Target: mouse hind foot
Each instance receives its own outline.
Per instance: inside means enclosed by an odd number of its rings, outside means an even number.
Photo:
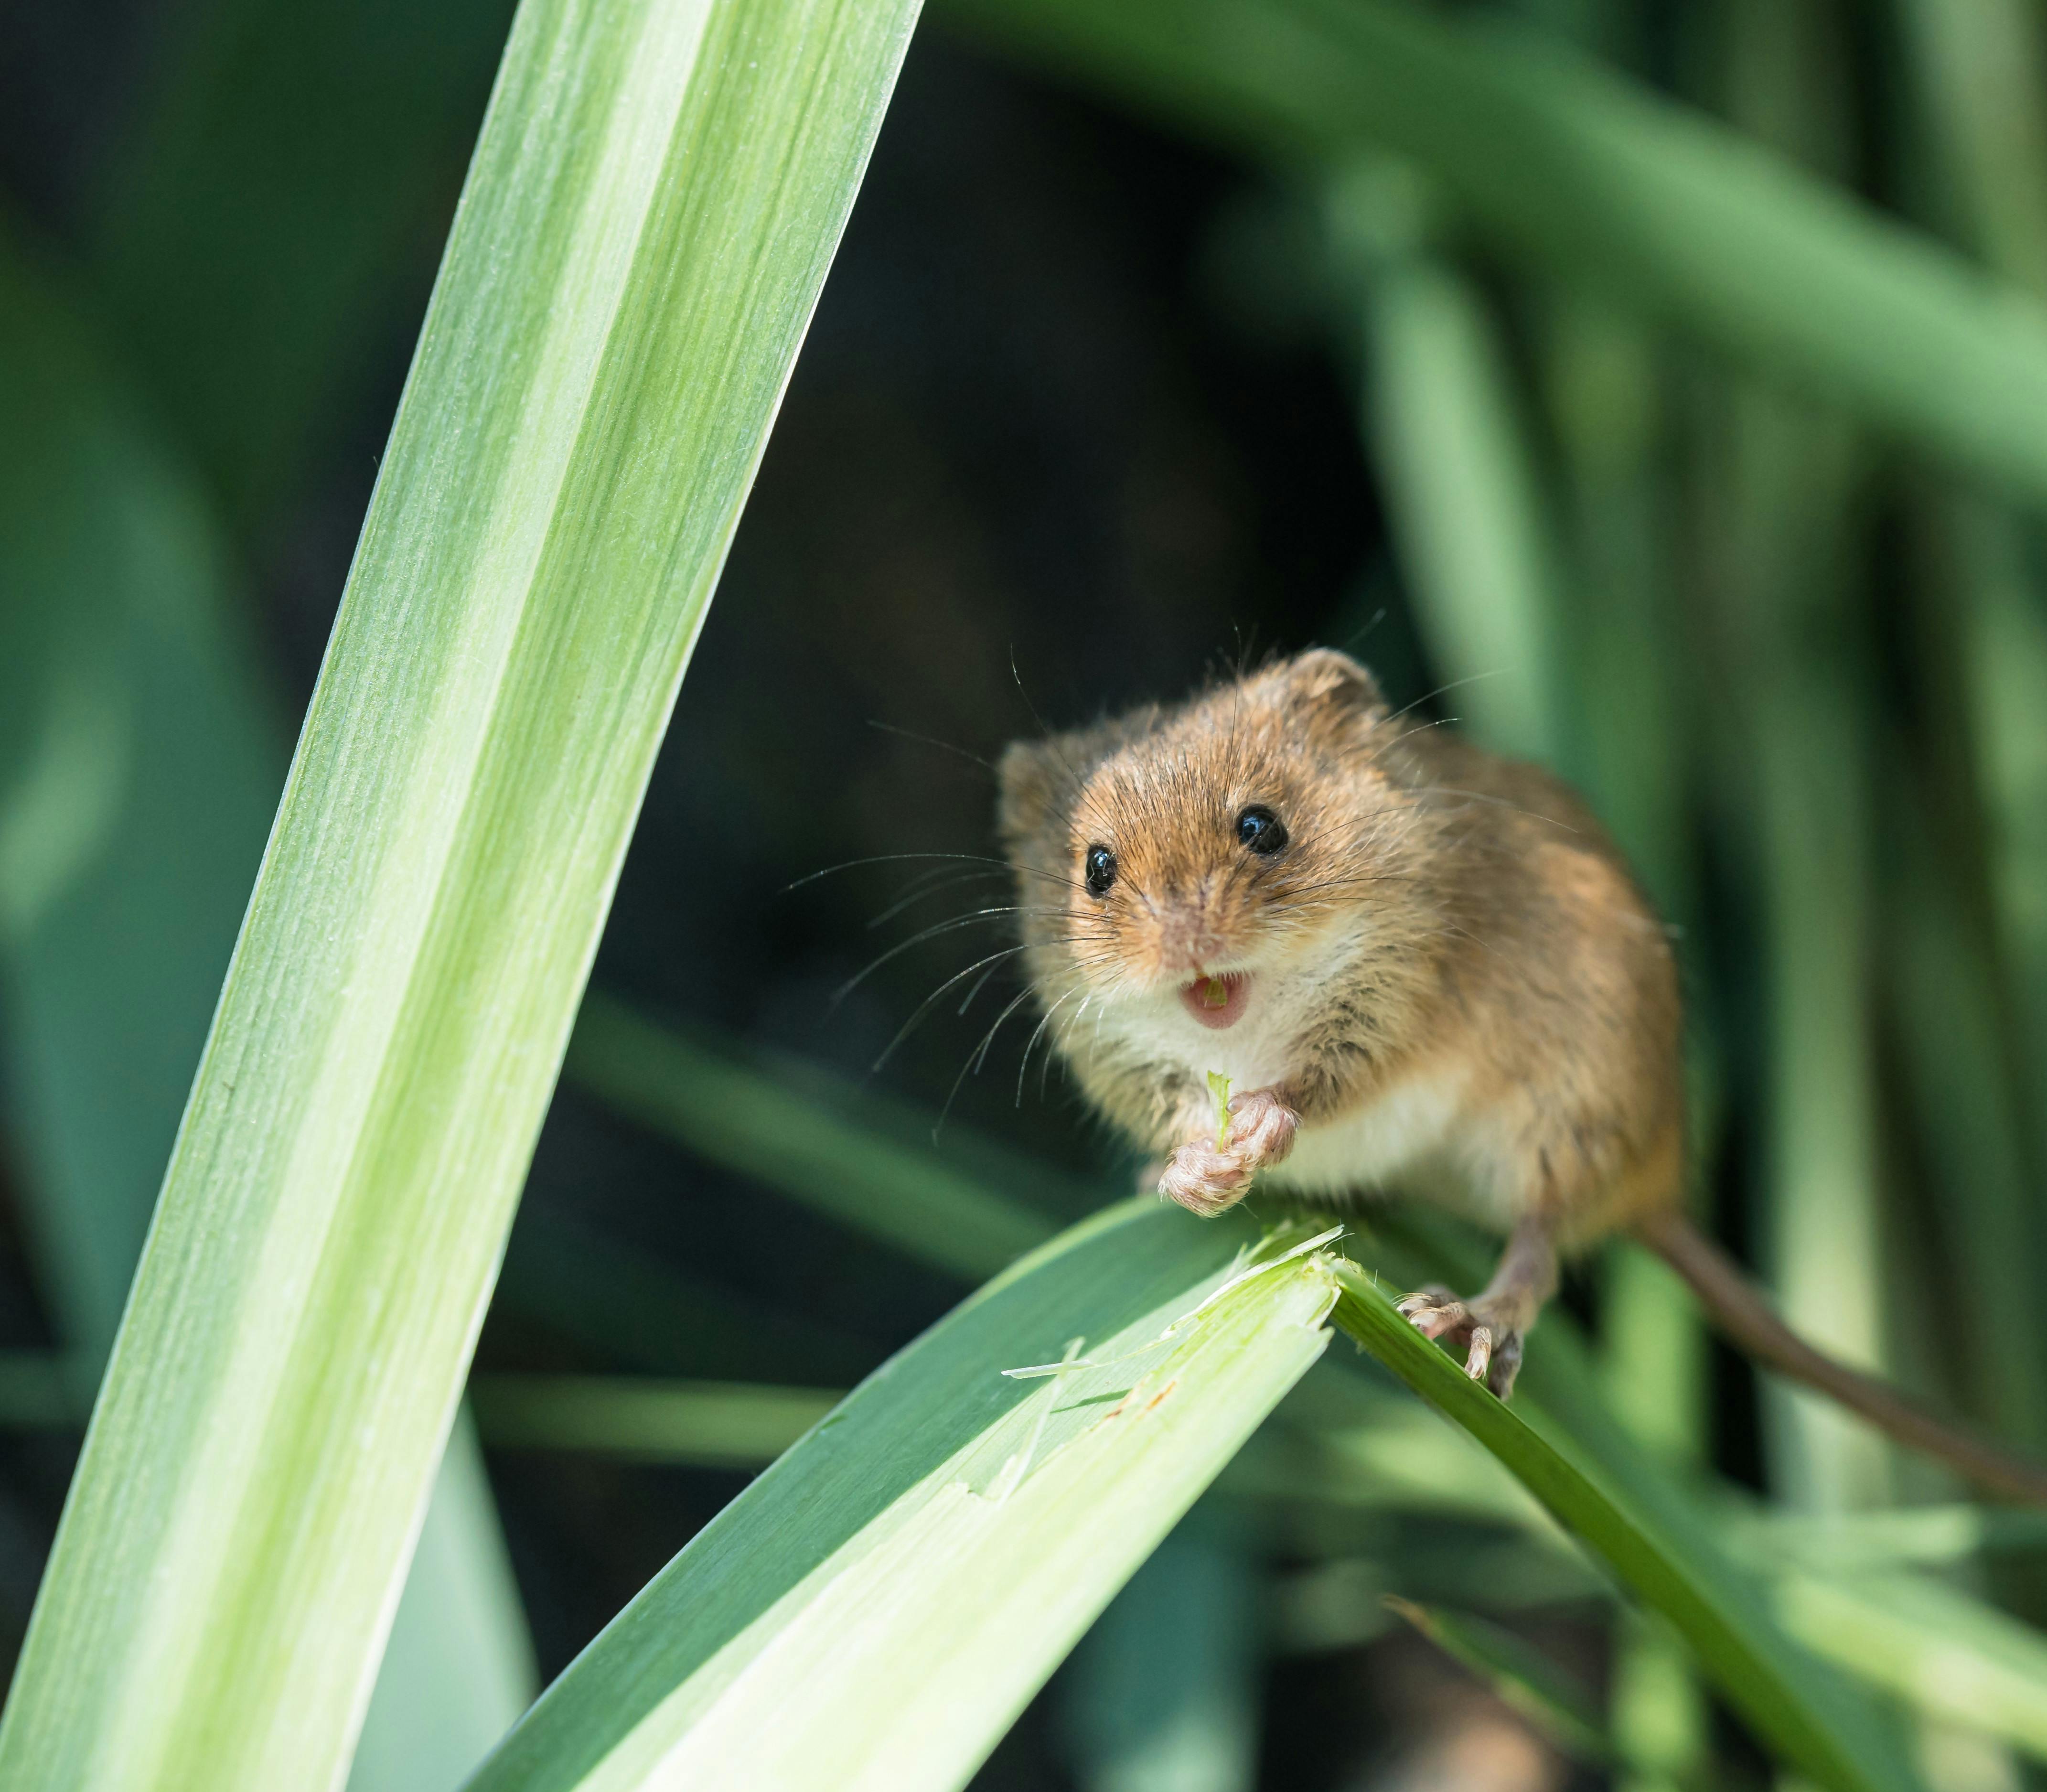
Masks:
[[[1426,1287],[1399,1301],[1396,1309],[1427,1337],[1464,1349],[1465,1372],[1503,1399],[1511,1395],[1523,1357],[1523,1339],[1558,1283],[1557,1256],[1549,1225],[1542,1220],[1529,1219],[1515,1229],[1492,1280],[1480,1294],[1466,1301],[1440,1285]]]
[[[1403,1298],[1396,1309],[1426,1337],[1463,1351],[1465,1373],[1503,1399],[1510,1395],[1523,1359],[1523,1333],[1511,1315],[1479,1299],[1467,1303],[1446,1287],[1432,1286]]]

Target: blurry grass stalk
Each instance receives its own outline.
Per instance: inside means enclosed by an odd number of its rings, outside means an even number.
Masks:
[[[1594,1768],[1612,1770],[1623,1759],[1616,1739],[1606,1731],[1584,1692],[1557,1672],[1548,1659],[1525,1640],[1496,1626],[1449,1611],[1422,1607],[1403,1599],[1389,1597],[1385,1603],[1399,1616],[1457,1661],[1572,1759]]]
[[[1068,1231],[984,1288],[877,1372],[715,1518],[549,1689],[473,1782],[473,1792],[619,1792],[658,1785],[799,1792],[946,1792],[963,1784],[1082,1631],[1327,1344],[1335,1276],[1304,1228],[1263,1239],[1241,1213],[1204,1223],[1145,1199],[1122,1204]]]
[[[915,1137],[893,1142],[882,1135],[883,1097],[811,1077],[803,1090],[640,1016],[625,1005],[595,991],[584,1002],[564,1067],[567,1076],[617,1110],[726,1169],[756,1179],[830,1218],[880,1237],[914,1260],[972,1282],[993,1275],[1054,1234],[1055,1222],[932,1151],[927,1126],[915,1122]],[[1049,1205],[1074,1198],[1046,1171]]]
[[[1077,1647],[1057,1684],[1066,1753],[1078,1792],[1255,1792],[1258,1778],[1260,1684],[1268,1653],[1258,1603],[1263,1576],[1252,1554],[1255,1541],[1240,1518],[1209,1500],[1190,1512],[1105,1610]]]
[[[1959,255],[1707,117],[1566,52],[1534,32],[1381,0],[946,0],[945,14],[1192,130],[1297,171],[1383,149],[1411,160],[1444,186],[1501,247],[1692,335],[1743,366],[1845,406],[2036,505],[2047,500],[2047,311],[1983,277]]]
[[[480,1377],[472,1385],[472,1400],[485,1440],[494,1448],[587,1451],[621,1459],[709,1467],[756,1468],[773,1461],[824,1417],[842,1398],[837,1392],[809,1388],[618,1376],[497,1374]]]
[[[1875,1685],[1886,1687],[1921,1711],[2010,1744],[2037,1761],[2047,1761],[2047,1636],[1929,1577],[1879,1574],[1824,1579],[1793,1573],[1778,1582],[1778,1608],[1792,1632]]]
[[[1852,1362],[1881,1365],[1885,1291],[1879,1205],[1873,1017],[1869,999],[1872,857],[1867,672],[1852,601],[1852,500],[1859,459],[1846,424],[1776,393],[1745,385],[1712,409],[1713,450],[1701,525],[1716,539],[1708,607],[1719,649],[1721,706],[1733,726],[1719,744],[1736,761],[1738,798],[1724,819],[1748,849],[1763,925],[1768,1047],[1763,1187],[1767,1271],[1782,1310],[1793,1326]],[[1789,7],[1743,0],[1724,15],[1720,76],[1734,121],[1787,154],[1831,168],[1846,131],[1831,14],[1812,0]],[[1888,1453],[1881,1439],[1824,1402],[1771,1380],[1763,1389],[1773,1480],[1796,1506],[1832,1511],[1879,1503],[1888,1484]]]
[[[1434,664],[1447,682],[1441,704],[1496,750],[1558,766],[1565,761],[1556,555],[1502,342],[1476,287],[1431,249],[1435,207],[1429,183],[1407,163],[1378,159],[1352,163],[1332,182],[1325,203],[1330,251],[1341,288],[1355,295],[1364,363],[1360,425],[1386,497],[1399,563]]]
[[[1551,292],[1542,315],[1542,381],[1558,445],[1574,555],[1565,629],[1576,666],[1579,782],[1667,919],[1693,940],[1701,906],[1689,838],[1685,754],[1691,737],[1677,660],[1672,508],[1664,459],[1666,412],[1655,346],[1641,327],[1608,307],[1569,292]],[[1647,1450],[1678,1472],[1693,1472],[1704,1458],[1705,1337],[1698,1314],[1666,1264],[1624,1242],[1605,1252],[1601,1342],[1609,1403]],[[1610,1721],[1627,1786],[1646,1792],[1697,1778],[1708,1747],[1706,1701],[1685,1650],[1667,1627],[1635,1613],[1620,1615],[1609,1696]],[[1694,1163],[1711,1160],[1713,1105],[1693,1100],[1689,1117]],[[1710,1079],[1710,1016],[1689,1014],[1692,1062]]]
[[[2009,1434],[2039,1444],[2047,1434],[2047,1302],[2041,1299],[2038,1178],[2047,1171],[2047,602],[2043,602],[2038,525],[1974,495],[1948,491],[1939,502],[1935,526],[1943,556],[1925,576],[1938,586],[1921,595],[1923,626],[1939,633],[1956,675],[1960,730],[1971,749],[1964,813],[1983,817],[1995,926],[1990,940],[1955,927],[1952,897],[1945,912],[1925,916],[1907,899],[1905,913],[1917,934],[1905,1028],[1916,1047],[1933,1156],[1957,1181],[1947,1202],[1967,1257],[1971,1306],[2006,1333],[1993,1349],[1975,1337],[1968,1353],[1983,1384],[1986,1410]],[[2037,10],[2020,0],[1902,0],[1900,10],[1933,159],[1958,230],[1992,267],[2037,298],[2047,299],[2047,45]],[[1956,1037],[1969,1062],[1959,1066],[1935,1041]],[[1957,947],[1970,958],[1956,976]]]
[[[466,157],[513,10],[506,0],[436,0],[433,6],[274,6],[264,0],[193,0],[168,19],[136,83],[136,102],[96,164],[85,195],[83,253],[100,301],[156,413],[173,428],[245,549],[261,545],[301,487],[312,451],[332,426],[350,385],[384,350],[383,321],[413,304],[424,230],[439,219]]]
[[[665,3],[587,10],[568,0],[529,0],[516,24],[328,653],[0,1728],[0,1778],[11,1787],[261,1786],[330,1779],[346,1761],[525,1167],[655,749],[904,48],[915,5]]]

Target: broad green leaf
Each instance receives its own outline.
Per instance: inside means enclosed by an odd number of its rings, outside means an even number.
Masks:
[[[1282,1237],[1247,1262],[1256,1233],[1240,1216],[1209,1224],[1140,1199],[1078,1225],[990,1284],[873,1376],[699,1534],[548,1690],[472,1783],[471,1792],[613,1792],[654,1786],[768,1792],[931,1792],[960,1786],[1096,1613],[1324,1347],[1334,1286],[1326,1260]]]
[[[531,0],[516,23],[327,659],[182,1129],[0,1731],[0,1779],[11,1786],[238,1788],[329,1780],[345,1760],[649,765],[907,39],[913,2]]]
[[[9,244],[0,272],[0,409],[10,420],[0,456],[0,673],[17,730],[0,741],[0,927],[11,1132],[29,1159],[21,1191],[44,1287],[68,1351],[64,1407],[82,1417],[114,1336],[285,770],[284,730],[234,621],[228,553],[191,475],[119,383],[60,277]],[[364,1731],[372,1759],[357,1792],[443,1792],[499,1737],[537,1689],[536,1674],[474,1435],[465,1427],[451,1444],[393,1629],[404,1667],[373,1702]]]
[[[1623,1486],[1591,1471],[1561,1430],[1534,1428],[1521,1413],[1468,1380],[1445,1353],[1419,1336],[1370,1278],[1352,1267],[1341,1266],[1344,1295],[1336,1310],[1337,1323],[1408,1385],[1469,1432],[1505,1464],[1558,1519],[1646,1603],[1662,1612],[1690,1643],[1703,1667],[1750,1726],[1790,1764],[1835,1792],[1898,1792],[1914,1783],[1908,1767],[1883,1741],[1882,1724],[1851,1688],[1790,1640],[1774,1620],[1757,1585],[1685,1512],[1681,1500],[1658,1492],[1654,1482]]]
[[[1844,404],[2035,504],[2047,497],[2047,315],[2022,292],[1987,277],[1959,255],[1702,115],[1565,52],[1533,32],[1372,0],[946,0],[944,14],[1197,130],[1290,167],[1343,163],[1360,149],[1391,149],[1423,165],[1499,238],[1568,280],[1597,286],[1768,374]]]

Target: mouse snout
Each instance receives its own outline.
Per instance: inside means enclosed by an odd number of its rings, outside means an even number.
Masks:
[[[1227,944],[1215,926],[1205,889],[1188,896],[1170,897],[1159,906],[1155,950],[1160,975],[1175,978],[1198,973],[1225,957]]]

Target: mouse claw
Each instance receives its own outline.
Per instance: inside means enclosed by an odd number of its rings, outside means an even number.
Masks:
[[[1523,1356],[1520,1332],[1500,1322],[1484,1303],[1469,1305],[1442,1287],[1433,1286],[1405,1296],[1395,1303],[1396,1310],[1423,1335],[1453,1349],[1461,1344],[1465,1351],[1465,1372],[1503,1399],[1510,1395]]]
[[[1396,1310],[1402,1316],[1412,1319],[1417,1314],[1434,1306],[1455,1305],[1457,1299],[1452,1291],[1441,1284],[1431,1284],[1402,1298],[1395,1303]]]
[[[1233,1154],[1196,1144],[1179,1147],[1167,1161],[1158,1183],[1158,1192],[1202,1217],[1214,1217],[1242,1198],[1252,1180],[1251,1172]]]

